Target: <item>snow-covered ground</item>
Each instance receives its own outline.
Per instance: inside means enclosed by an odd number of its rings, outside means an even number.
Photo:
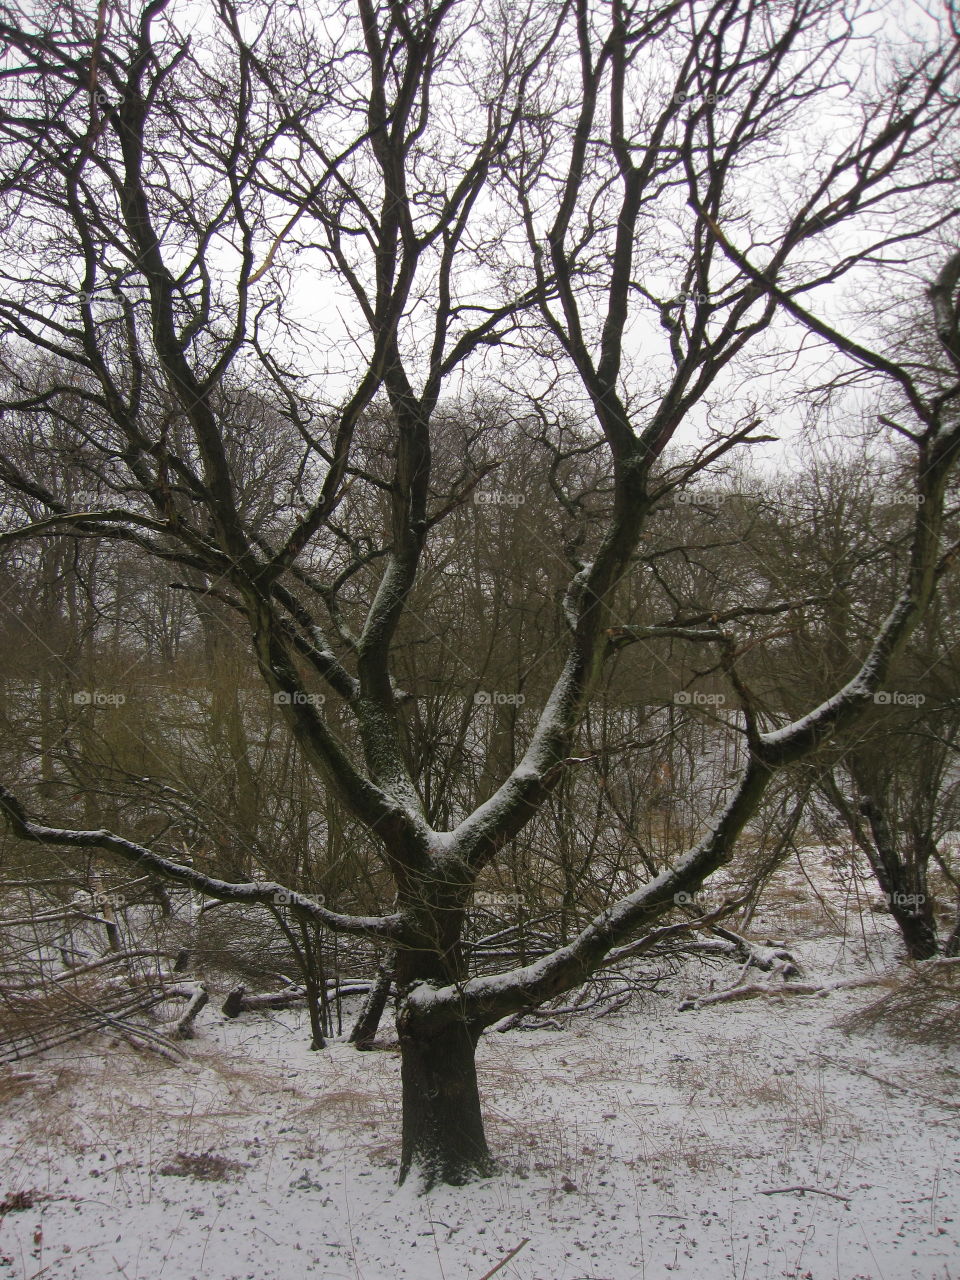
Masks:
[[[960,1052],[896,1042],[884,1031],[846,1036],[836,1018],[876,997],[876,989],[839,990],[824,998],[762,999],[678,1013],[679,996],[734,980],[735,965],[718,972],[693,965],[636,1008],[562,1029],[519,1030],[483,1037],[478,1058],[489,1136],[503,1164],[503,1176],[465,1189],[440,1189],[425,1198],[395,1186],[399,1115],[399,1060],[387,1034],[379,1050],[362,1055],[342,1043],[311,1054],[301,1014],[246,1015],[231,1023],[210,1007],[201,1017],[186,1069],[98,1037],[30,1060],[0,1078],[0,1278],[125,1280],[293,1280],[312,1275],[348,1280],[515,1280],[775,1280],[959,1280],[960,1266]],[[843,941],[816,928],[795,949],[810,977],[833,981],[884,966],[894,952],[886,922]]]

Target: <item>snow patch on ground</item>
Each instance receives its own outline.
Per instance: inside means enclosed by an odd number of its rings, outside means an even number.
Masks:
[[[274,1280],[316,1275],[336,1280],[478,1280],[525,1242],[496,1277],[514,1280],[958,1280],[960,1265],[960,1053],[896,1042],[883,1032],[846,1036],[835,1019],[875,997],[872,989],[838,990],[823,998],[751,1001],[680,1013],[678,999],[733,980],[736,966],[708,970],[695,963],[638,1007],[560,1030],[518,1030],[483,1037],[478,1058],[489,1138],[503,1165],[503,1176],[465,1189],[439,1189],[426,1198],[395,1186],[399,1123],[399,1058],[390,1042],[365,1055],[342,1043],[310,1053],[305,1016],[296,1011],[228,1019],[206,1010],[189,1051],[198,1069],[189,1071],[100,1037],[27,1061],[0,1079],[0,1207],[0,1280]],[[884,968],[896,950],[885,922],[856,938],[813,934],[792,947],[810,979],[834,980]]]

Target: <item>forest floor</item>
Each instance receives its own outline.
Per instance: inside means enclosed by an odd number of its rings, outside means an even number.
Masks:
[[[960,1280],[960,1051],[904,1041],[882,1028],[847,1034],[837,1020],[877,998],[877,988],[839,989],[824,997],[765,998],[679,1012],[680,998],[734,981],[736,965],[719,970],[692,963],[639,1003],[605,1018],[484,1036],[477,1056],[489,1138],[502,1164],[501,1176],[465,1189],[439,1189],[424,1197],[395,1185],[399,1126],[399,1059],[385,1022],[381,1046],[364,1055],[341,1043],[311,1054],[299,1012],[225,1019],[211,1005],[201,1016],[185,1068],[97,1036],[24,1062],[0,1078],[0,1280],[201,1280],[484,1280],[775,1280]],[[847,938],[785,891],[775,923],[804,965],[807,980],[828,982],[884,970],[898,950],[886,919],[870,917]]]

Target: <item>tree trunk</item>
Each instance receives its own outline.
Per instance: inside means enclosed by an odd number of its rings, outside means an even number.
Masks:
[[[426,1037],[401,1014],[398,1018],[401,1053],[402,1098],[402,1148],[399,1181],[403,1183],[412,1170],[419,1178],[422,1192],[437,1184],[460,1185],[495,1173],[495,1163],[488,1148],[484,1132],[474,1054],[478,1037],[465,1023],[457,1020]]]
[[[380,967],[377,977],[366,998],[349,1038],[349,1042],[355,1044],[358,1050],[371,1050],[388,999],[392,980],[392,965],[388,963]]]
[[[960,956],[960,911],[958,911],[957,919],[953,929],[944,947],[943,953],[945,957],[951,958]]]
[[[890,911],[898,926],[910,959],[915,960],[924,960],[932,958],[938,954],[939,948],[935,922],[926,901],[915,911],[899,908],[895,902],[891,904]]]
[[[912,861],[901,856],[885,812],[871,796],[865,794],[860,803],[860,811],[866,818],[870,826],[875,852],[867,846],[866,851],[879,884],[887,897],[890,912],[898,927],[911,960],[925,960],[937,955],[939,949],[933,903],[927,884],[927,860],[915,849]]]

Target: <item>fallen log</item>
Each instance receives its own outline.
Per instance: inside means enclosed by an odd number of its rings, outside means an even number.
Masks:
[[[766,972],[776,970],[786,977],[792,977],[801,975],[799,963],[783,944],[769,941],[763,944],[754,942],[724,927],[713,925],[713,932],[731,944],[735,955],[743,964],[745,969],[756,968]]]
[[[209,995],[205,986],[201,984],[195,988],[175,988],[165,993],[166,998],[179,997],[187,999],[186,1007],[179,1017],[165,1024],[159,1029],[162,1034],[176,1040],[184,1040],[193,1038],[194,1032],[193,1025],[197,1016],[209,1001]]]
[[[273,992],[248,994],[243,986],[237,986],[228,993],[221,1010],[225,1017],[234,1018],[245,1012],[286,1009],[304,1001],[309,997],[307,991],[299,986],[292,986]],[[338,991],[340,996],[359,994],[366,994],[373,984],[360,980],[341,984],[329,982],[326,989],[332,994]]]
[[[806,996],[825,998],[835,991],[875,985],[882,985],[889,981],[888,973],[868,977],[823,984],[789,982],[779,986],[762,983],[739,983],[723,990],[696,997],[689,997],[679,1002],[678,1011],[697,1010],[717,1004],[761,997]]]

